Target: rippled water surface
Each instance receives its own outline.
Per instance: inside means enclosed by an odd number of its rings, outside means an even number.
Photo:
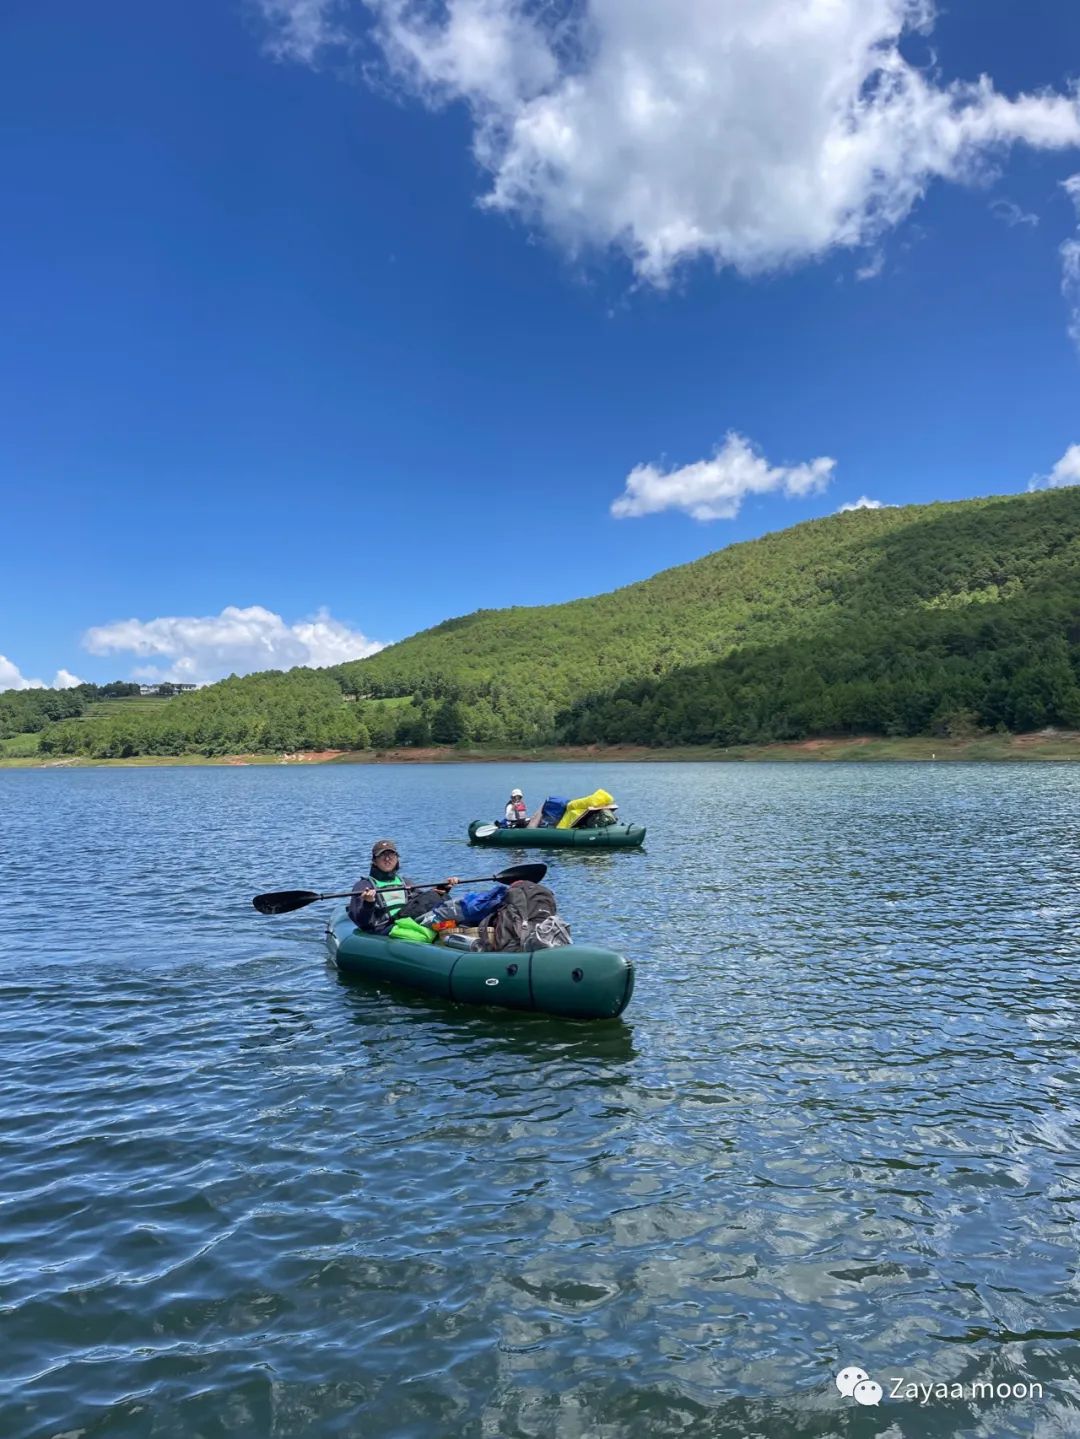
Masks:
[[[140,1436],[590,1436],[1059,1436],[1080,1434],[1080,833],[1080,769],[1063,766],[651,765],[358,767],[0,771],[0,1340],[0,1436],[106,1439]],[[414,878],[484,875],[519,856],[466,847],[466,822],[494,814],[515,782],[531,804],[605,784],[649,831],[644,853],[540,855],[575,935],[617,947],[637,961],[636,997],[622,1020],[587,1024],[457,1006],[341,980],[324,960],[321,905],[269,920],[250,908],[250,895],[271,888],[347,889],[377,835],[395,836]],[[857,1364],[887,1390],[878,1408],[841,1396],[832,1376]],[[889,1397],[894,1379],[964,1389],[926,1402]]]

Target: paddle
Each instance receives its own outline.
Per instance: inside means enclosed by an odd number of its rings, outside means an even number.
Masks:
[[[293,890],[261,894],[253,898],[252,904],[261,914],[276,915],[291,912],[320,900],[351,897],[353,891],[324,894],[306,890]],[[494,875],[468,879],[458,879],[458,884],[490,882],[509,884],[517,880],[525,880],[540,884],[547,871],[547,865],[542,863],[527,863],[508,868]],[[441,888],[443,881],[437,883],[407,886],[411,890]]]

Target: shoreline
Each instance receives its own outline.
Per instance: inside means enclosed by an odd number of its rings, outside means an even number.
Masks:
[[[1080,731],[1045,730],[1029,734],[988,734],[965,738],[849,736],[727,747],[708,746],[659,749],[630,745],[520,747],[496,746],[470,748],[437,747],[367,751],[324,750],[274,754],[143,756],[115,759],[96,759],[84,756],[12,758],[0,755],[0,769],[63,769],[101,767],[124,768],[276,765],[441,763],[576,763],[603,764],[632,762],[675,763],[802,762],[991,762],[1080,761]]]

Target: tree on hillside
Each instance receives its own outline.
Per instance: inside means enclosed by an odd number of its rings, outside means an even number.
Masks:
[[[421,711],[410,707],[398,721],[394,741],[399,745],[409,747],[425,747],[431,744],[431,727],[429,721]]]
[[[448,699],[442,703],[436,711],[431,722],[431,738],[433,743],[440,745],[454,745],[467,738],[467,722],[464,709],[458,701]]]

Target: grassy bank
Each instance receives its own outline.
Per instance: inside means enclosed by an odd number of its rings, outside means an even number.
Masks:
[[[0,768],[40,769],[111,767],[234,766],[273,764],[564,762],[603,764],[634,761],[665,762],[811,762],[844,761],[867,762],[914,761],[1016,762],[1080,760],[1080,731],[1046,731],[1023,735],[993,734],[953,739],[926,737],[892,739],[872,736],[813,739],[789,743],[725,748],[701,747],[653,749],[637,746],[558,746],[533,748],[485,747],[443,747],[351,752],[332,750],[286,754],[252,754],[211,757],[190,755],[172,757],[152,756],[98,760],[80,757],[48,758],[37,756],[0,755]]]

